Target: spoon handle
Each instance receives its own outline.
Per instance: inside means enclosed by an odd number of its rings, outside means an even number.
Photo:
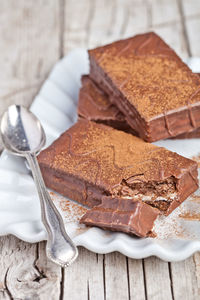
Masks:
[[[60,214],[54,205],[46,188],[40,169],[35,153],[27,153],[26,157],[32,171],[33,177],[36,184],[40,200],[41,206],[41,212],[42,220],[47,232],[48,237],[47,240],[47,249],[46,247],[47,256],[53,261],[63,267],[69,266],[73,261],[77,258],[78,252],[77,248],[67,234],[65,230],[64,223]]]

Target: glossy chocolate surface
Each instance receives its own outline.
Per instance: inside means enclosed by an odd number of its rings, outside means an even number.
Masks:
[[[138,135],[128,124],[125,117],[114,104],[111,104],[110,100],[108,95],[100,89],[97,85],[87,74],[82,77],[82,86],[79,93],[78,112],[79,117],[83,118],[110,126],[116,129],[125,131],[134,135]],[[173,139],[181,139],[200,138],[200,127],[190,132],[184,133],[177,136],[173,137]]]
[[[90,207],[98,206],[103,204],[102,200],[104,196],[108,196],[107,202],[111,198],[119,198],[124,199],[124,209],[130,212],[132,205],[132,200],[137,203],[134,218],[138,219],[137,212],[139,208],[145,214],[146,206],[148,212],[152,210],[167,215],[198,188],[197,173],[197,163],[189,159],[183,157],[175,153],[148,143],[132,135],[114,129],[110,127],[85,120],[79,120],[76,124],[64,133],[50,146],[39,154],[38,159],[45,183],[50,188],[70,198]],[[128,227],[127,222],[128,214],[126,221],[120,220],[123,231],[131,233],[135,230],[135,234],[142,235],[142,230],[140,233],[133,227]],[[97,226],[103,224],[108,228],[110,222],[116,222],[115,217],[113,220],[107,219],[107,226],[105,222],[105,214],[102,215],[102,223],[97,219]],[[111,210],[117,210],[116,201],[114,207],[111,200]],[[167,194],[173,194],[176,196],[171,200]],[[120,200],[119,205],[123,205],[123,200]],[[141,204],[142,200],[146,201],[145,205]],[[115,225],[115,230],[122,230],[117,227]],[[160,202],[153,200],[159,198]],[[149,202],[149,196],[152,201]],[[154,221],[149,221],[149,224]]]
[[[88,75],[84,75],[83,77],[82,75],[82,86],[79,93],[78,111],[78,115],[92,121],[96,121],[98,122],[100,120],[105,121],[109,120],[124,121],[124,116],[119,110],[117,107],[111,104],[106,93],[101,90],[89,77]]]
[[[136,134],[126,121],[124,115],[120,112],[118,108],[109,101],[107,94],[102,91],[88,75],[84,75],[82,78],[82,86],[79,93],[78,112],[77,110],[79,118],[84,118],[88,120],[93,121],[104,124],[123,131],[133,133],[131,134]]]
[[[169,46],[158,36],[154,33],[147,33],[123,40],[98,48],[89,51],[90,61],[90,75],[104,91],[108,93],[113,102],[125,116],[128,123],[145,141],[154,141],[178,135],[183,133],[192,131],[200,126],[200,78],[189,69]]]
[[[87,211],[80,221],[80,222],[90,226],[96,226],[114,231],[121,231],[127,233],[136,235],[140,237],[145,237],[151,235],[154,222],[159,214],[159,210],[152,207],[139,200],[127,199],[120,198],[102,197],[102,203],[98,206],[96,206],[90,210]]]

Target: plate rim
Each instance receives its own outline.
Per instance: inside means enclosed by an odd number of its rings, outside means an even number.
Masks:
[[[112,238],[101,244],[95,241],[94,238],[88,239],[88,235],[97,236],[101,233],[102,234],[103,230],[97,227],[93,227],[74,237],[74,241],[78,246],[82,246],[93,252],[103,254],[109,253],[115,251],[117,251],[131,258],[140,259],[152,256],[156,256],[165,261],[171,262],[184,260],[194,254],[195,252],[200,251],[200,240],[184,240],[184,246],[180,251],[165,249],[158,243],[152,241],[156,241],[152,238],[138,239],[137,248],[132,247],[131,242],[129,245],[129,241],[132,237],[124,233],[112,232],[111,234]],[[66,72],[67,76],[71,75],[73,72],[70,68],[70,61],[74,56],[81,63],[81,57],[87,58],[87,54],[86,49],[78,48],[73,50],[66,56],[57,62],[50,74],[43,84],[41,88],[32,103],[31,110],[35,107],[36,101],[41,95],[41,91],[45,92],[43,89],[48,80],[54,83],[59,90],[71,99],[71,95],[72,93],[68,94],[65,89],[65,86],[54,78],[56,70],[61,72]],[[12,225],[10,230],[5,228],[0,230],[0,236],[5,236],[11,234],[26,242],[33,243],[45,240],[45,234],[44,230],[38,232],[31,236],[27,236],[22,232],[16,231]],[[5,150],[1,153],[0,162],[1,164],[2,159],[6,154]],[[73,80],[78,80],[76,76],[73,74]],[[191,57],[191,62],[198,58]],[[87,64],[85,60],[85,66]],[[144,242],[145,239],[146,246]],[[189,60],[188,63],[190,65]]]

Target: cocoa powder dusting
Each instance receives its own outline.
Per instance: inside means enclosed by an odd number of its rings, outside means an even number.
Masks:
[[[64,200],[60,202],[61,209],[64,211],[70,212],[72,209],[74,213],[75,212],[77,216],[82,216],[85,212],[86,214],[87,209],[86,208],[74,203],[71,201]]]
[[[65,222],[70,222],[79,221],[83,215],[87,212],[88,209],[73,201],[65,198],[63,196],[59,195],[58,194],[51,191],[50,190],[50,194],[52,199],[55,203],[61,210],[63,212],[62,216],[63,215],[65,219]]]
[[[198,214],[193,213],[193,215],[191,212],[187,212],[183,214],[178,215],[180,216],[178,217],[188,220],[199,221],[200,219],[200,213]]]
[[[193,160],[197,162],[199,169],[200,167],[200,154],[197,156],[193,156],[192,159]]]
[[[149,120],[160,114],[164,114],[172,110],[182,107],[186,107],[196,102],[199,102],[200,96],[200,80],[198,75],[192,73],[188,66],[182,62],[180,58],[175,53],[159,36],[154,33],[146,33],[129,39],[116,42],[106,46],[97,48],[89,51],[90,56],[97,62],[100,67],[118,89],[138,111],[140,115]]]

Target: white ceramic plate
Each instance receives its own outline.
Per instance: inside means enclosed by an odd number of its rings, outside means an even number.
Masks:
[[[177,209],[168,217],[164,219],[160,218],[156,223],[155,228],[157,235],[156,239],[149,238],[145,239],[141,239],[121,233],[113,233],[99,229],[94,227],[89,229],[80,225],[78,221],[85,210],[75,202],[68,200],[55,193],[51,192],[52,198],[63,216],[67,230],[77,245],[81,245],[90,250],[99,253],[106,253],[114,251],[118,251],[132,258],[142,258],[153,255],[157,256],[164,260],[171,261],[176,261],[185,259],[196,251],[200,250],[200,217],[197,213],[200,209],[200,196],[198,196],[199,190],[195,196],[190,197],[181,207]],[[23,159],[9,155],[5,150],[0,159],[0,235],[12,234],[25,241],[32,242],[37,242],[46,239],[46,234],[40,218],[40,208],[39,201],[33,181]],[[86,50],[78,49],[72,52],[66,57],[57,63],[32,104],[31,109],[43,124],[47,137],[47,146],[61,134],[77,120],[76,110],[81,74],[88,72],[89,66]],[[185,156],[190,157],[197,156],[200,151],[200,139],[195,139],[191,140],[169,140],[157,142],[158,145],[164,146]],[[196,72],[200,71],[200,59],[196,58],[192,58],[189,62],[190,67]]]

